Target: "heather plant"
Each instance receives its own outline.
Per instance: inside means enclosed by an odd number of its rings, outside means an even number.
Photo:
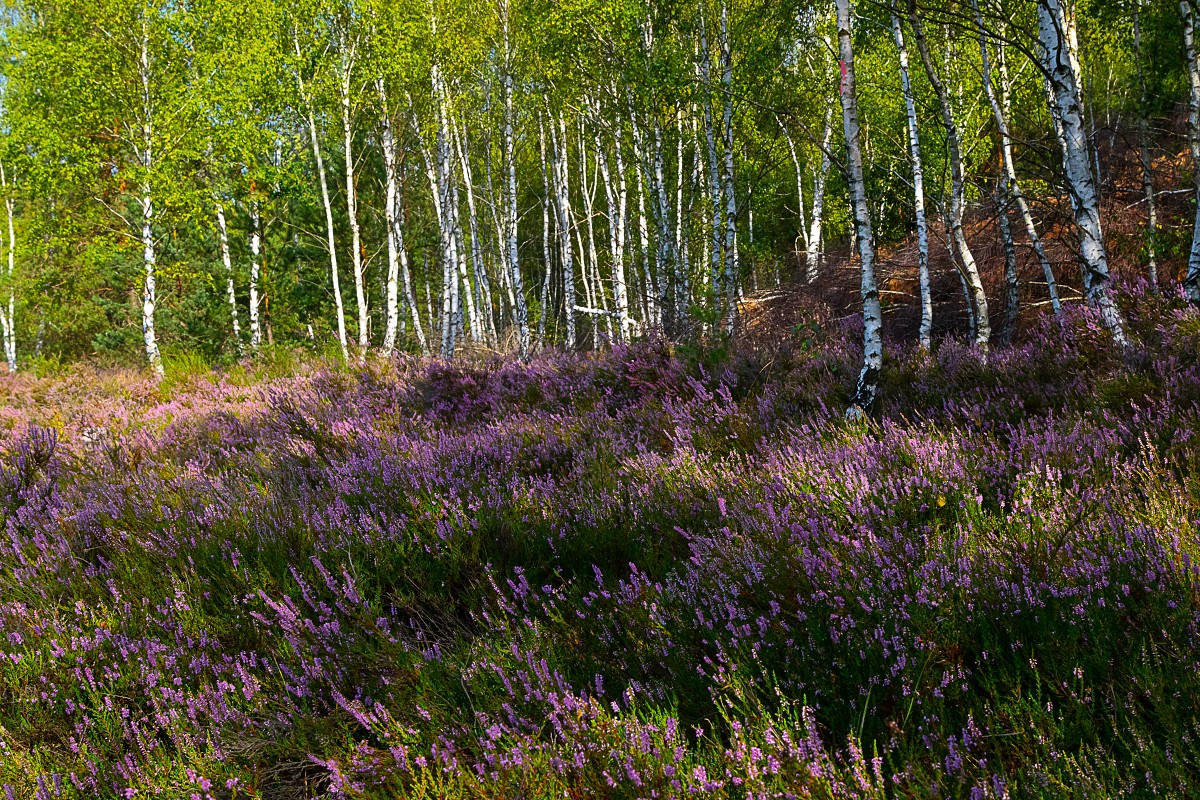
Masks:
[[[163,389],[133,374],[10,380],[0,461],[0,785],[10,797],[810,797],[814,798],[1191,796],[1200,782],[1200,643],[1196,525],[1200,520],[1200,320],[1176,299],[1144,296],[1126,310],[1136,347],[1115,352],[1091,312],[1074,309],[986,360],[951,339],[932,353],[894,348],[875,416],[848,423],[839,405],[858,358],[834,324],[770,350],[746,346],[719,358],[678,357],[664,341],[587,354],[544,353],[527,364],[486,355],[451,363],[400,358],[352,365],[308,361],[267,373],[199,374]]]

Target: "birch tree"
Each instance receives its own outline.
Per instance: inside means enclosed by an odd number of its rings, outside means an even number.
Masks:
[[[840,93],[846,149],[846,164],[852,199],[860,265],[860,292],[863,305],[864,336],[863,341],[863,363],[847,413],[847,418],[862,418],[874,403],[883,362],[882,329],[882,311],[875,273],[875,247],[870,209],[868,204],[864,177],[854,57],[851,0],[836,0],[836,19],[841,71]]]
[[[1068,26],[1062,0],[1037,0],[1038,23],[1042,66],[1050,87],[1054,112],[1060,127],[1059,139],[1064,158],[1063,166],[1078,231],[1081,239],[1080,246],[1083,263],[1085,293],[1090,304],[1098,308],[1103,322],[1120,345],[1128,344],[1122,317],[1111,292],[1107,252],[1102,233],[1097,192],[1090,164],[1080,96],[1080,87],[1068,36]]]
[[[915,98],[910,81],[908,55],[899,14],[892,13],[893,34],[898,51],[902,89],[906,109],[910,157],[913,175],[914,203],[918,251],[918,269],[921,312],[918,335],[919,347],[928,351],[931,347],[933,311],[930,286],[928,229],[925,210],[924,187],[924,175]]]
[[[1193,169],[1193,178],[1195,189],[1196,208],[1192,242],[1184,285],[1191,303],[1200,304],[1200,53],[1197,48],[1196,37],[1196,21],[1200,13],[1191,0],[1179,0],[1184,23],[1184,37],[1189,83],[1188,118],[1188,140]]]
[[[922,22],[914,0],[909,0],[909,17],[913,28],[914,36],[927,76],[937,98],[945,133],[951,173],[951,194],[948,215],[948,225],[959,261],[958,265],[969,297],[969,305],[974,324],[975,344],[986,353],[990,338],[990,325],[987,299],[983,288],[975,258],[967,240],[963,224],[965,207],[966,177],[963,161],[961,134],[955,119],[950,95],[931,57]]]

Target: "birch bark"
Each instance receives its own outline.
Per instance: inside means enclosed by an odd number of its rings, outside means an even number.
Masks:
[[[1188,140],[1192,158],[1197,208],[1194,225],[1193,237],[1184,284],[1190,301],[1195,304],[1200,304],[1200,54],[1197,50],[1196,39],[1196,18],[1199,13],[1190,0],[1179,0],[1184,22],[1185,50],[1187,59],[1190,89],[1188,108]]]
[[[930,284],[928,227],[925,208],[924,185],[924,176],[915,99],[910,80],[908,52],[905,43],[899,14],[893,12],[892,19],[893,34],[898,49],[902,88],[906,108],[910,158],[913,174],[914,200],[918,250],[918,266],[921,309],[918,341],[921,348],[928,351],[931,347],[933,313]]]
[[[974,319],[974,342],[985,353],[990,339],[990,326],[987,300],[973,254],[967,241],[963,225],[966,179],[963,165],[960,132],[954,119],[950,96],[930,56],[920,16],[916,11],[915,0],[909,0],[910,17],[916,42],[928,77],[937,97],[946,134],[951,170],[951,199],[948,220],[964,281],[967,287]]]
[[[836,0],[837,25],[841,71],[840,91],[847,156],[847,168],[851,191],[861,270],[861,294],[864,312],[864,361],[847,414],[848,418],[861,418],[875,401],[883,360],[881,303],[874,270],[875,256],[871,217],[865,190],[855,78],[852,38],[851,0]]]
[[[1061,0],[1038,0],[1037,7],[1043,71],[1047,76],[1061,128],[1061,144],[1065,157],[1064,168],[1076,222],[1081,238],[1085,293],[1090,304],[1098,308],[1103,322],[1120,345],[1129,344],[1124,329],[1124,322],[1111,293],[1107,254],[1102,232],[1095,184],[1091,169],[1079,93],[1078,75],[1074,67],[1067,34],[1067,24]]]

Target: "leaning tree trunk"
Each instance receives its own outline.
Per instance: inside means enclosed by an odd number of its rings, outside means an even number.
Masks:
[[[1188,137],[1192,158],[1197,208],[1195,217],[1193,238],[1184,285],[1191,303],[1200,304],[1200,55],[1197,51],[1195,32],[1197,11],[1192,5],[1192,0],[1181,0],[1180,5],[1184,20],[1185,45],[1190,83],[1188,114]]]
[[[847,169],[854,211],[854,221],[861,264],[861,292],[864,320],[864,362],[846,415],[850,418],[861,418],[875,401],[883,359],[881,302],[874,271],[875,255],[871,216],[866,196],[856,92],[850,0],[837,0],[837,26],[842,75],[840,89],[847,157]]]
[[[930,283],[928,227],[925,207],[924,186],[924,176],[915,99],[910,80],[908,53],[903,36],[900,15],[893,13],[892,18],[893,31],[899,55],[902,89],[905,101],[909,134],[910,156],[913,172],[914,202],[917,232],[919,281],[921,302],[921,311],[919,329],[919,346],[927,352],[931,347],[933,312]]]
[[[1064,168],[1077,227],[1081,236],[1081,252],[1084,268],[1084,286],[1089,303],[1098,308],[1103,322],[1120,345],[1128,344],[1122,317],[1112,296],[1107,254],[1103,238],[1095,182],[1091,169],[1079,92],[1078,75],[1073,66],[1066,33],[1067,25],[1061,0],[1037,0],[1042,66],[1048,79],[1061,129],[1061,146],[1065,156]]]
[[[975,344],[986,353],[990,338],[990,328],[987,300],[974,257],[968,243],[963,225],[966,180],[962,156],[960,132],[954,119],[950,96],[931,58],[920,17],[916,10],[915,0],[909,0],[910,17],[916,42],[928,77],[937,97],[946,134],[951,171],[951,196],[949,219],[950,231],[960,262],[962,276],[967,287],[974,322]]]
[[[990,57],[986,42],[982,17],[976,8],[975,14],[980,36],[982,74],[985,91],[989,99],[1001,138],[1001,157],[1008,197],[1017,207],[1021,215],[1027,236],[1043,270],[1053,311],[1057,315],[1061,314],[1061,304],[1052,264],[1046,254],[1016,174],[1011,135],[1008,125],[1009,109],[1008,81],[1003,38],[998,40],[1000,83],[998,94],[993,83]]]

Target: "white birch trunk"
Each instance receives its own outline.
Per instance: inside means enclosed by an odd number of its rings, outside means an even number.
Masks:
[[[574,250],[571,238],[573,223],[569,194],[569,169],[566,148],[566,131],[565,122],[560,116],[559,120],[550,119],[551,160],[550,169],[554,191],[560,252],[563,272],[564,309],[566,316],[566,348],[570,350],[576,348],[575,308],[577,304],[574,265]]]
[[[227,302],[230,306],[232,334],[236,350],[239,356],[244,352],[240,336],[240,326],[236,296],[234,274],[229,244],[226,218],[223,205],[220,200],[216,200],[216,213],[220,254],[226,275]]]
[[[737,206],[735,194],[734,153],[732,48],[729,26],[729,2],[723,0],[721,8],[721,51],[722,85],[724,95],[723,122],[724,144],[724,169],[723,173],[725,206],[725,251],[724,276],[726,295],[726,308],[725,329],[727,333],[732,333],[737,313],[740,270],[737,243]]]
[[[982,16],[978,9],[977,0],[971,0],[979,35],[983,85],[993,111],[1001,143],[1001,166],[1004,176],[1002,191],[1006,205],[1015,204],[1021,215],[1027,236],[1043,271],[1053,311],[1057,315],[1061,314],[1061,304],[1053,267],[1044,249],[1030,210],[1016,174],[1011,135],[1008,124],[1009,111],[1007,70],[1005,63],[1003,39],[998,41],[1000,83],[998,92],[992,77],[991,61]]]
[[[1184,21],[1185,50],[1187,59],[1190,90],[1188,106],[1188,140],[1192,158],[1196,200],[1197,204],[1193,235],[1184,285],[1191,303],[1200,304],[1200,56],[1196,44],[1196,10],[1192,7],[1191,0],[1181,0],[1180,5]]]
[[[256,352],[260,349],[262,341],[262,334],[259,313],[260,298],[259,293],[259,286],[261,278],[262,232],[260,209],[257,201],[252,200],[249,204],[250,226],[249,238],[250,254],[249,306],[250,344],[252,350]]]
[[[1098,308],[1103,322],[1120,345],[1128,344],[1122,317],[1111,293],[1107,254],[1102,233],[1096,189],[1091,169],[1079,95],[1078,76],[1072,65],[1071,51],[1066,34],[1067,26],[1061,0],[1038,0],[1037,6],[1043,67],[1050,83],[1062,130],[1062,146],[1066,157],[1064,167],[1076,221],[1081,237],[1081,251],[1085,275],[1084,286],[1089,303]]]
[[[985,353],[990,339],[990,325],[987,299],[984,291],[975,259],[967,241],[963,223],[965,204],[966,179],[963,165],[960,132],[954,119],[950,96],[930,56],[920,17],[914,9],[911,16],[914,34],[927,75],[938,99],[946,135],[951,171],[951,197],[948,222],[969,297],[974,324],[974,342]]]
[[[894,38],[898,49],[902,88],[906,108],[910,158],[913,174],[914,202],[918,250],[918,266],[921,309],[918,341],[921,348],[927,351],[931,348],[933,313],[930,284],[928,227],[925,206],[923,165],[915,100],[910,78],[908,53],[904,39],[901,21],[897,13],[892,14],[892,23]]]
[[[141,237],[143,248],[144,281],[142,303],[142,322],[144,346],[148,362],[152,369],[160,375],[165,374],[157,341],[155,322],[156,300],[156,253],[153,235],[154,208],[152,199],[150,174],[152,167],[153,108],[150,90],[150,77],[149,34],[147,21],[143,18],[141,30],[139,72],[142,94],[142,140],[141,165],[144,171],[140,204],[142,212]]]
[[[850,0],[837,0],[837,23],[841,71],[840,94],[843,111],[843,123],[847,153],[847,163],[861,266],[861,294],[864,311],[864,361],[847,414],[849,418],[862,418],[874,402],[883,361],[881,303],[874,270],[875,256],[871,217],[865,191],[855,79]]]
[[[381,77],[375,81],[380,104],[381,118],[381,140],[385,170],[385,220],[388,266],[386,278],[385,325],[382,347],[384,354],[391,354],[395,348],[399,324],[399,247],[395,237],[398,228],[397,213],[398,189],[395,159],[395,144],[385,83]]]
[[[476,315],[481,334],[493,346],[498,339],[492,309],[492,299],[489,280],[483,256],[472,171],[469,159],[465,129],[453,131],[468,208],[468,228],[471,244],[471,265],[475,275],[475,302],[477,309]]]
[[[1148,118],[1149,113],[1147,87],[1142,56],[1140,13],[1141,0],[1134,0],[1133,13],[1134,57],[1139,87],[1138,131],[1139,135],[1139,148],[1144,196],[1147,207],[1147,227],[1145,237],[1145,245],[1147,250],[1148,274],[1151,290],[1157,294],[1159,290],[1157,263],[1157,234],[1158,228],[1157,207],[1154,189]]]
[[[515,133],[516,121],[513,69],[509,27],[509,2],[504,0],[503,40],[505,61],[504,80],[504,140],[506,175],[506,234],[507,266],[512,295],[519,356],[522,360],[528,359],[531,352],[528,306],[525,296],[519,258],[518,233],[518,222],[520,214],[518,206]]]
[[[805,275],[807,282],[812,283],[818,276],[820,263],[823,256],[823,221],[826,185],[832,162],[831,157],[831,147],[833,132],[833,110],[831,105],[827,110],[821,148],[822,152],[820,166],[814,177],[814,184],[811,223],[806,242]]]
[[[18,371],[15,319],[15,293],[14,277],[16,240],[14,222],[14,200],[10,192],[10,188],[4,164],[0,161],[0,188],[4,190],[8,238],[6,279],[8,284],[7,310],[0,306],[0,324],[3,334],[5,356],[9,372],[14,373]],[[14,174],[14,185],[17,178]]]
[[[337,320],[339,342],[344,360],[348,358],[348,342],[346,330],[344,307],[340,286],[340,277],[337,264],[335,229],[332,207],[323,157],[318,134],[312,100],[306,91],[302,77],[297,71],[297,79],[300,93],[305,106],[311,145],[317,169],[326,221],[327,246],[330,259],[330,267]],[[293,38],[295,53],[299,59],[301,53],[298,38]]]
[[[357,213],[357,198],[353,149],[352,111],[351,104],[351,74],[353,67],[353,53],[343,56],[339,89],[342,117],[345,160],[345,176],[347,199],[347,208],[352,240],[352,261],[358,317],[358,343],[360,350],[365,351],[369,345],[369,315],[365,291],[361,237],[361,228]]]
[[[783,133],[794,168],[796,177],[798,226],[798,233],[794,240],[803,243],[803,249],[806,253],[808,246],[808,224],[804,188],[804,173],[795,142],[788,129],[781,119],[776,119]],[[795,252],[798,257],[802,248],[796,247]]]
[[[605,195],[608,212],[610,247],[614,300],[616,307],[620,340],[623,344],[630,339],[630,323],[624,259],[625,223],[627,208],[627,192],[619,134],[614,139],[614,155],[617,163],[618,185],[614,185],[607,156],[598,133],[595,143],[605,189]]]

